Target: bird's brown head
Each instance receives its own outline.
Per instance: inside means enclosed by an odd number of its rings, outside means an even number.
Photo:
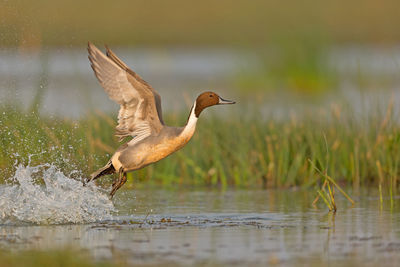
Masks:
[[[227,104],[235,104],[235,102],[234,101],[226,100],[223,99],[215,93],[213,92],[204,92],[198,96],[196,100],[195,113],[196,117],[198,118],[200,114],[205,108],[216,105]]]

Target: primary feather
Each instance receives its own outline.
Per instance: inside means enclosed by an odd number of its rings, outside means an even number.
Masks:
[[[164,125],[162,118],[161,101],[159,94],[146,82],[132,70],[109,49],[107,47],[107,55],[103,54],[97,47],[90,43],[88,44],[89,58],[90,62],[96,76],[100,83],[111,99],[118,103],[120,107],[118,118],[118,124],[116,127],[116,136],[122,139],[129,136],[133,137],[131,144],[136,143],[151,135],[158,134]]]

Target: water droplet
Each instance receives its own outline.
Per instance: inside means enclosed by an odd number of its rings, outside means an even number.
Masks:
[[[112,213],[116,211],[112,203],[106,194],[101,192],[96,186],[90,184],[84,187],[81,182],[73,179],[65,175],[52,164],[44,164],[36,166],[25,166],[20,164],[16,166],[15,175],[9,178],[10,184],[0,187],[0,206],[3,210],[0,214],[0,224],[12,222],[26,222],[40,224],[85,223],[112,219]],[[13,156],[20,157],[16,152]],[[32,155],[29,155],[29,163],[30,161]]]

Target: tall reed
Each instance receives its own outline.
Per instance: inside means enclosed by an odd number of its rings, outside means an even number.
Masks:
[[[216,117],[209,114],[199,121],[198,130],[189,144],[180,151],[161,161],[131,174],[130,178],[136,184],[146,183],[150,184],[169,185],[258,187],[268,188],[275,187],[284,188],[300,186],[311,187],[319,184],[319,175],[312,164],[321,170],[329,170],[329,176],[334,177],[337,184],[343,183],[356,189],[361,186],[381,185],[382,190],[389,190],[394,195],[398,186],[399,168],[400,129],[393,115],[384,115],[383,120],[374,112],[363,118],[354,118],[351,109],[341,109],[341,117],[328,108],[320,112],[304,114],[301,119],[279,120],[236,114],[229,119]],[[15,160],[27,164],[29,155],[35,154],[31,159],[31,164],[52,162],[68,173],[78,170],[80,176],[85,176],[104,164],[119,144],[113,136],[115,121],[112,117],[98,112],[78,121],[41,117],[34,113],[28,113],[15,106],[1,107],[0,116],[0,166],[3,180],[12,174]],[[166,114],[165,119],[171,125],[183,125],[186,119],[186,114]]]

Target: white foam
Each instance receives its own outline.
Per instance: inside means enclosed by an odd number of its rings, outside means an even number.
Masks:
[[[92,183],[84,187],[81,182],[70,178],[65,175],[52,164],[46,164],[35,166],[25,166],[21,164],[16,167],[15,175],[10,178],[8,184],[4,185],[0,187],[0,224],[25,222],[23,223],[47,224],[87,223],[111,219],[112,215],[115,210],[113,203],[109,200],[108,195],[101,191]]]

